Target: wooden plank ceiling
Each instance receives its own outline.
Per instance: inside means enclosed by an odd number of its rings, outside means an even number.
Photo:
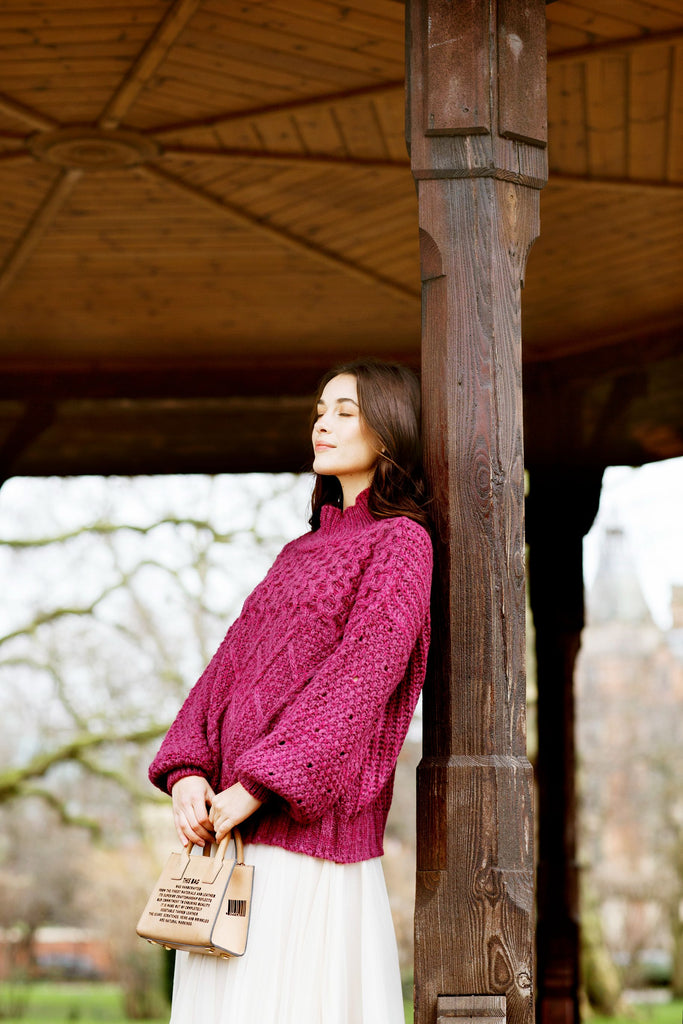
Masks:
[[[393,0],[54,0],[0,0],[0,457],[5,473],[92,472],[299,468],[306,453],[298,422],[317,374],[333,360],[367,352],[419,361],[419,285],[415,196],[403,139],[403,5]],[[527,371],[529,458],[634,462],[683,452],[683,400],[680,226],[683,221],[683,5],[677,0],[559,0],[548,6],[550,183],[542,198],[542,234],[529,259],[524,297],[524,348]]]

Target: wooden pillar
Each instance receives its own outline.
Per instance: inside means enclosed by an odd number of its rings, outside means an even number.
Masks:
[[[538,760],[537,764],[539,837],[538,896],[538,1024],[579,1024],[580,930],[576,819],[576,765],[574,723],[574,669],[584,623],[584,600],[582,542],[593,521],[598,508],[602,475],[602,469],[557,467],[531,470],[527,520],[528,524],[530,599],[534,618],[538,688]]]
[[[410,0],[408,34],[408,141],[418,194],[423,290],[423,373],[426,462],[435,498],[436,552],[434,639],[425,696],[423,758],[418,771],[418,851],[416,905],[416,1024],[433,1024],[451,1015],[486,1021],[502,1012],[516,1024],[533,1020],[533,866],[532,773],[526,757],[525,717],[524,560],[520,289],[527,253],[538,232],[539,190],[546,180],[545,49],[545,4],[539,0]]]

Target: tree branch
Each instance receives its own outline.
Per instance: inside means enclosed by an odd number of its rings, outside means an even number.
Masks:
[[[44,777],[54,765],[68,761],[84,762],[88,752],[108,744],[135,743],[143,743],[165,734],[169,726],[167,722],[161,726],[157,724],[126,733],[83,734],[72,739],[51,751],[38,754],[25,765],[0,772],[0,803],[22,795],[29,780]]]
[[[0,538],[0,545],[18,550],[43,547],[55,544],[61,544],[86,534],[105,536],[124,531],[145,535],[164,525],[171,525],[177,527],[188,525],[199,531],[207,531],[215,541],[221,543],[230,543],[239,536],[253,536],[253,530],[249,528],[224,533],[218,530],[208,521],[199,519],[168,516],[146,526],[140,526],[128,524],[114,524],[100,521],[48,537],[36,538]],[[264,539],[254,535],[256,543],[262,543]]]
[[[174,570],[153,559],[146,559],[136,564],[130,572],[122,574],[121,578],[106,588],[87,606],[76,608],[62,607],[38,614],[31,622],[5,635],[0,637],[0,645],[21,636],[31,635],[41,626],[52,623],[65,617],[85,617],[93,615],[98,606],[110,595],[129,585],[135,576],[144,568],[157,568],[174,577]]]
[[[92,818],[80,815],[73,815],[69,813],[64,803],[51,791],[36,787],[25,786],[21,792],[22,798],[34,797],[40,799],[50,806],[57,814],[62,824],[67,826],[83,828],[89,831],[94,838],[100,838],[102,831],[101,824]]]
[[[150,791],[140,789],[129,776],[112,768],[107,768],[98,764],[84,755],[77,760],[89,774],[112,782],[118,787],[130,795],[136,803],[152,803],[167,804],[168,798],[156,790]]]

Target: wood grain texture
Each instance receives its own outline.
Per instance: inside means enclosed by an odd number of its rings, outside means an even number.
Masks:
[[[38,111],[19,102],[11,97],[0,95],[0,111],[14,121],[27,126],[33,129],[48,130],[57,126],[58,122]]]
[[[167,184],[192,200],[222,213],[227,217],[276,243],[310,259],[326,264],[400,297],[409,302],[416,298],[416,293],[396,282],[326,248],[294,233],[287,228],[270,223],[247,211],[244,207],[197,186],[190,184],[183,179],[156,168],[143,168],[140,173]]]
[[[488,47],[489,13],[487,5],[474,0],[465,0],[455,8],[448,0],[437,0],[423,7],[422,21],[417,38],[425,40],[424,131],[427,135],[439,136],[444,135],[491,133]]]
[[[546,55],[545,8],[532,4],[522,7],[513,0],[499,0],[497,14],[498,66],[498,129],[501,136],[543,146],[547,145]]]
[[[447,1024],[455,1018],[459,1018],[462,1023],[468,1022],[482,1024],[496,1024],[506,1017],[506,998],[499,996],[440,996],[437,1000],[437,1024]]]
[[[43,235],[48,228],[82,175],[79,170],[67,170],[59,173],[53,185],[33,215],[19,238],[0,267],[0,295],[8,289],[41,240]]]
[[[543,183],[546,163],[538,146],[545,129],[544,75],[530,92],[512,57],[519,37],[527,69],[543,67],[545,48],[538,27],[542,3],[527,22],[526,6],[513,0],[479,5],[490,25],[498,25],[506,56],[478,32],[480,22],[460,24],[454,14],[449,27],[460,48],[477,50],[475,75],[485,68],[486,88],[492,98],[491,136],[435,137],[422,100],[432,85],[424,72],[430,56],[431,3],[414,0],[410,14],[410,148],[413,173],[417,180],[423,296],[422,332],[425,459],[434,498],[436,568],[433,595],[434,641],[424,696],[423,759],[418,769],[418,867],[416,905],[416,1023],[431,1024],[440,1012],[437,997],[464,993],[505,996],[508,1020],[521,1023],[533,1020],[533,855],[532,772],[526,757],[524,613],[525,604],[521,350],[521,283],[529,249],[538,232],[538,192],[527,185]],[[497,129],[502,124],[519,139],[503,138]]]
[[[670,100],[669,104],[670,118],[668,138],[666,175],[669,180],[683,181],[683,42],[673,46]]]
[[[542,187],[547,177],[547,162],[542,150],[546,129],[545,92],[545,54],[541,16],[544,6],[533,16],[514,16],[514,4],[501,13],[501,35],[506,50],[501,64],[495,33],[490,29],[497,24],[498,5],[474,3],[457,8],[443,0],[437,4],[434,19],[430,3],[411,3],[407,9],[407,34],[410,53],[425,53],[424,66],[414,62],[408,80],[408,111],[407,138],[413,174],[416,178],[496,177]],[[516,60],[510,48],[518,49],[516,31],[505,36],[505,22],[526,36]],[[454,69],[453,61],[433,56],[455,50],[463,50]],[[502,95],[505,109],[506,135],[499,134],[498,125]],[[530,147],[524,133],[541,136]]]
[[[625,177],[627,173],[627,106],[628,58],[620,54],[610,54],[599,59],[589,61],[586,67],[588,166],[591,174],[619,177]]]
[[[440,253],[444,272],[436,310],[429,291],[424,303],[423,347],[436,355],[425,366],[427,395],[437,394],[445,385],[443,419],[426,423],[431,446],[427,451],[431,480],[449,482],[438,507],[439,539],[455,549],[443,555],[454,562],[443,578],[457,596],[459,633],[449,640],[451,679],[467,680],[468,696],[452,721],[442,720],[431,737],[435,754],[457,753],[483,755],[504,752],[521,756],[525,749],[523,682],[523,634],[519,630],[524,591],[522,506],[523,466],[521,414],[521,313],[520,282],[528,248],[537,232],[537,194],[513,184],[478,179],[472,181],[424,182],[419,190],[421,229]],[[467,549],[467,565],[456,553]],[[446,605],[454,616],[452,596]]]
[[[440,870],[428,862],[418,862],[416,897],[416,1022],[430,1024],[435,1018],[438,995],[461,992],[506,995],[508,1021],[533,1021],[533,857],[531,847],[531,830],[520,835],[519,818],[532,822],[532,773],[528,762],[505,758],[450,758],[443,763],[423,763],[418,778],[418,828],[433,823],[424,813],[430,805],[429,789],[442,795],[435,845],[445,845],[446,867]]]
[[[674,52],[672,46],[642,48],[631,54],[630,60],[629,103],[629,131],[627,155],[628,175],[634,178],[664,180],[667,175],[669,136],[669,126],[674,66]]]
[[[107,104],[98,121],[99,127],[109,129],[117,127],[135,101],[139,93],[166,57],[177,38],[183,30],[199,6],[201,0],[175,0],[153,35],[137,58],[120,85]]]
[[[418,287],[417,218],[413,183],[403,166],[403,4],[394,0],[252,0],[236,5],[204,0],[184,24],[163,37],[168,12],[191,10],[170,0],[6,0],[0,14],[0,264],[25,237],[23,264],[5,282],[0,333],[3,360],[88,360],[105,367],[118,359],[209,360],[257,351],[259,367],[274,352],[296,361],[321,347],[343,357],[363,351],[418,355],[418,304],[376,284],[382,278],[414,294]],[[683,43],[680,0],[559,0],[547,6],[551,187],[543,197],[544,233],[532,253],[525,293],[523,354],[528,365],[611,348],[614,360],[629,342],[651,352],[656,332],[683,330],[680,296],[683,165]],[[187,186],[216,196],[217,206],[152,181],[143,186],[135,169],[86,174],[43,230],[30,226],[61,172],[33,155],[33,135],[94,124],[117,95],[126,124],[176,149],[165,166]],[[622,462],[676,453],[683,442],[683,424],[674,400],[680,372],[654,355],[646,392],[614,421],[624,427],[595,438],[600,391],[569,384],[563,402],[582,406],[581,432],[553,449],[572,459],[610,451]],[[425,136],[424,159],[413,163],[428,178],[488,176],[541,187],[546,155],[526,141],[531,129],[506,132],[498,80],[489,98],[494,134]],[[504,4],[487,17],[488,67],[505,66],[504,42],[497,40]],[[49,429],[41,441],[42,470],[49,472]],[[339,265],[311,256],[316,248],[340,257]],[[443,279],[424,279],[427,293],[445,289]],[[228,202],[245,214],[240,224],[224,212]],[[286,233],[304,241],[301,249],[281,243]],[[103,432],[102,458],[117,439]],[[344,262],[370,272],[364,279],[345,268]],[[548,431],[533,431],[535,451]],[[521,102],[514,116],[530,114]],[[154,442],[146,447],[154,466]]]

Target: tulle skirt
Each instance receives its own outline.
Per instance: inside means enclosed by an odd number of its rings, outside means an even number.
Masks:
[[[354,864],[339,864],[263,845],[245,845],[245,862],[256,865],[248,947],[244,957],[227,960],[199,954],[177,953],[171,1024],[380,1024],[403,1024],[404,1016],[396,941],[381,863],[379,858]]]

